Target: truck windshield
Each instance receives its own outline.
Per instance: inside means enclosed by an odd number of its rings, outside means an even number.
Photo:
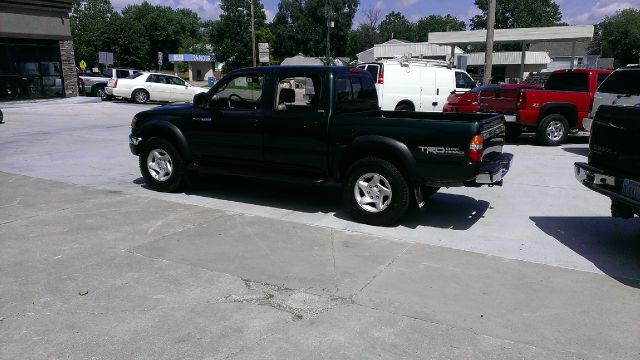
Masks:
[[[544,87],[547,90],[563,91],[580,92],[588,92],[588,73],[574,73],[566,72],[564,73],[553,73],[549,78]]]

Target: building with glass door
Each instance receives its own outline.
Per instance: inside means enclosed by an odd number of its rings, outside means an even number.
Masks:
[[[63,0],[47,1],[14,0],[0,2],[0,101],[76,96],[78,95],[78,84],[70,29],[69,16],[73,0]]]

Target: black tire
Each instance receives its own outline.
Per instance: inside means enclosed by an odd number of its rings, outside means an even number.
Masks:
[[[409,188],[404,177],[395,165],[385,160],[377,158],[365,158],[354,163],[347,172],[346,181],[343,185],[343,199],[346,206],[353,219],[362,223],[379,226],[385,226],[394,224],[404,215],[408,208],[410,200]],[[373,193],[368,196],[360,186],[356,189],[357,184],[360,179],[372,174],[379,175],[381,188],[389,187],[389,195],[384,195],[381,190],[373,190],[374,183],[370,182],[369,187]],[[357,197],[373,199],[375,194],[379,195],[380,202],[387,202],[379,209],[371,202],[362,205],[358,203]]]
[[[536,137],[538,144],[546,146],[557,146],[562,144],[566,141],[570,129],[566,118],[559,114],[550,114],[543,118],[538,125],[536,133]]]
[[[102,98],[102,97],[104,93],[104,87],[95,87],[92,92],[92,96],[98,97]]]
[[[141,173],[148,187],[155,191],[168,192],[174,192],[179,190],[183,185],[185,181],[185,169],[184,162],[181,155],[171,143],[161,138],[154,137],[145,142],[142,147],[139,157],[139,165]],[[166,175],[167,167],[167,159],[164,157],[168,155],[169,169],[170,174],[163,179],[162,177]],[[156,161],[159,157],[152,154],[159,155],[163,158],[164,164],[160,161]],[[155,163],[157,169],[150,167],[150,163]]]
[[[104,91],[104,87],[101,92],[100,97],[102,101],[107,101],[112,100],[112,96],[109,95]]]
[[[136,89],[132,94],[132,100],[139,104],[144,104],[148,102],[149,100],[149,94],[146,90],[142,89]]]
[[[395,111],[414,111],[414,109],[409,105],[405,104],[401,104],[396,106]]]
[[[430,197],[434,195],[439,191],[440,187],[426,186],[423,185],[421,188],[422,195],[425,199]]]
[[[506,126],[505,136],[507,140],[512,140],[517,138],[521,136],[523,132],[523,129],[521,125],[514,123],[507,123]]]

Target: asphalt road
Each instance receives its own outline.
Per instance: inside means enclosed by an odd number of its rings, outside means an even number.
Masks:
[[[432,198],[425,213],[412,212],[397,227],[381,228],[354,223],[343,213],[337,186],[305,186],[221,177],[206,179],[185,193],[163,194],[145,189],[135,159],[128,151],[129,120],[138,111],[151,107],[124,103],[79,103],[69,100],[3,107],[6,123],[0,126],[0,262],[0,358],[176,358],[309,359],[313,358],[554,359],[640,359],[640,222],[636,219],[627,221],[610,218],[608,199],[582,188],[573,177],[572,163],[586,160],[587,138],[574,136],[565,147],[538,148],[528,136],[504,148],[516,157],[503,187],[446,189]]]

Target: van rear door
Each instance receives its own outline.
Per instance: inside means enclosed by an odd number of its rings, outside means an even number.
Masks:
[[[435,76],[435,94],[434,99],[431,105],[432,107],[430,111],[435,111],[439,112],[443,110],[444,104],[445,104],[449,94],[453,91],[455,91],[455,78],[454,71],[448,68],[432,67],[432,72]]]

